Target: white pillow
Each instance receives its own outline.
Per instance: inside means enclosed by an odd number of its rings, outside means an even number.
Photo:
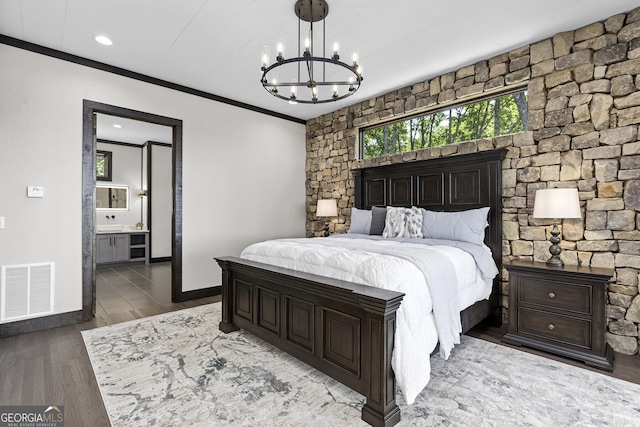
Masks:
[[[413,238],[423,238],[422,225],[424,214],[424,209],[414,207],[410,208],[394,207],[387,207],[387,213],[385,221],[385,227],[382,236],[384,238],[404,237]]]
[[[351,218],[350,227],[347,233],[356,234],[369,234],[371,226],[372,215],[372,211],[353,208],[351,210]]]
[[[485,229],[488,225],[487,218],[490,207],[484,207],[482,208],[456,212],[443,212],[425,211],[422,227],[422,231],[424,238],[428,238],[452,240],[468,242],[480,245],[484,244]]]

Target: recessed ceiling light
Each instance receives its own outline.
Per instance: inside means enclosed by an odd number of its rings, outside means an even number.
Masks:
[[[94,37],[95,41],[103,45],[109,46],[113,44],[112,40],[110,39],[106,36],[102,35],[99,35]]]
[[[116,124],[113,125],[114,128],[118,128],[118,129],[122,128],[122,125]]]

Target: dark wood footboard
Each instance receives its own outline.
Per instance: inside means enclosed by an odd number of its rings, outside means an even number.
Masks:
[[[241,328],[263,339],[365,396],[366,402],[362,410],[362,419],[373,426],[392,426],[400,421],[400,412],[395,400],[395,379],[391,366],[397,310],[405,294],[347,282],[232,257],[215,258],[222,269],[222,320],[219,326],[220,330],[227,333]]]

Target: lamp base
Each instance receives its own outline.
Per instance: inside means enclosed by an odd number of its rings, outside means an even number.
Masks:
[[[561,249],[559,245],[561,240],[559,237],[560,232],[557,225],[557,222],[554,222],[553,228],[551,232],[552,237],[549,239],[552,244],[549,249],[552,256],[546,263],[547,266],[555,268],[563,268],[564,264],[560,257]]]
[[[330,236],[329,227],[329,223],[327,222],[325,222],[324,227],[324,237],[328,237]]]
[[[560,257],[556,255],[552,255],[552,257],[548,260],[547,260],[546,264],[548,267],[557,268],[563,268],[564,264]]]

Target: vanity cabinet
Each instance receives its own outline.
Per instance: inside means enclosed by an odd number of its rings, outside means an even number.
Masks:
[[[147,233],[138,233],[105,233],[96,235],[96,265],[135,262],[141,262],[148,263]]]
[[[129,234],[103,234],[101,235],[97,235],[96,240],[96,264],[111,263],[129,261]]]

